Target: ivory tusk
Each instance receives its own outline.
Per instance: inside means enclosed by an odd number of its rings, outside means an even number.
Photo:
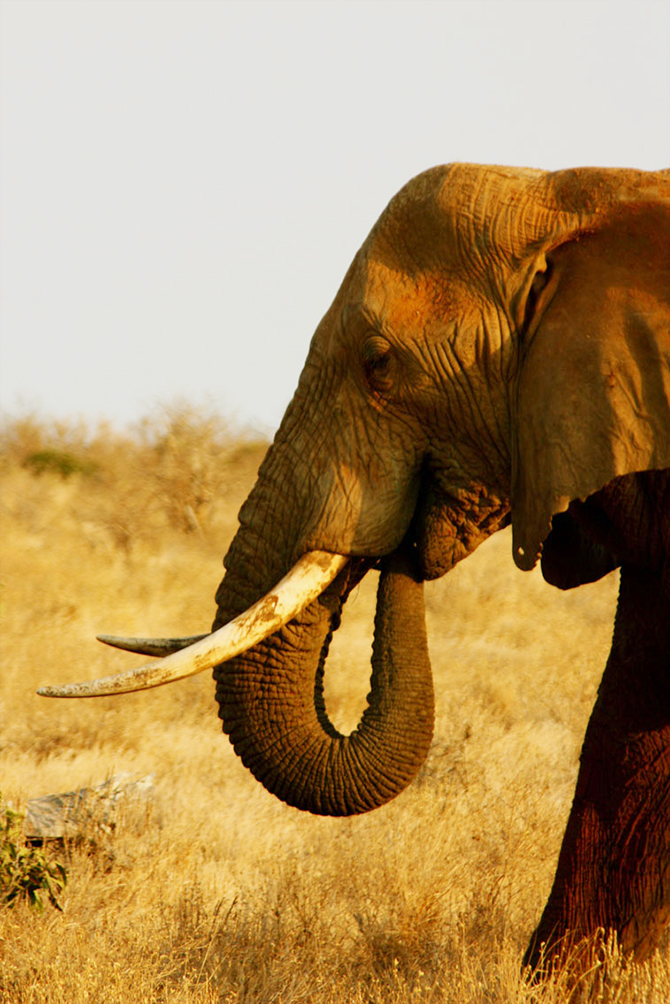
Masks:
[[[164,658],[150,662],[136,669],[92,681],[40,688],[37,692],[40,696],[71,698],[102,696],[132,692],[152,688],[191,676],[211,668],[242,653],[275,632],[292,619],[306,606],[320,595],[349,561],[345,556],[322,551],[311,551],[301,557],[278,585],[243,613],[218,630],[192,645]]]
[[[186,648],[208,637],[210,634],[201,634],[193,636],[178,638],[132,638],[104,635],[97,635],[97,640],[109,646],[138,654],[162,658]]]

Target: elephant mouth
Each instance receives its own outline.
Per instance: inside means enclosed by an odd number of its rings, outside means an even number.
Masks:
[[[496,491],[484,483],[470,482],[466,485],[443,485],[439,472],[429,470],[424,473],[414,513],[408,533],[417,557],[418,571],[424,580],[433,580],[441,577],[472,552],[487,538],[510,523],[510,508],[505,491]]]

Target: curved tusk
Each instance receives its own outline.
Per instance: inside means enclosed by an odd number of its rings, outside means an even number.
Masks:
[[[243,613],[204,639],[163,659],[150,662],[139,668],[92,681],[40,688],[37,692],[40,696],[71,698],[103,696],[148,689],[185,678],[209,669],[242,653],[278,630],[321,594],[348,562],[345,556],[322,551],[311,551],[301,557],[277,586]]]
[[[206,633],[193,636],[177,638],[135,638],[104,635],[96,635],[97,640],[109,646],[138,654],[162,658],[186,648],[210,636]]]

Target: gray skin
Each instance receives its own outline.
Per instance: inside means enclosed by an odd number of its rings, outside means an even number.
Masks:
[[[521,569],[532,569],[543,550],[544,577],[560,588],[571,588],[622,566],[622,588],[613,646],[584,748],[577,792],[550,900],[526,958],[535,967],[601,928],[616,931],[626,949],[641,957],[656,944],[670,911],[670,560],[670,279],[670,180],[661,173],[582,169],[551,174],[530,170],[454,165],[429,170],[409,183],[389,204],[356,257],[314,337],[298,388],[240,515],[240,527],[225,560],[226,574],[217,594],[217,628],[248,607],[276,583],[303,553],[317,548],[353,558],[332,586],[285,628],[243,655],[215,669],[220,716],[239,756],[268,789],[292,805],[317,813],[340,815],[368,811],[396,796],[414,777],[430,746],[433,717],[432,683],[425,636],[422,581],[443,575],[495,531],[512,522],[514,559]],[[338,735],[325,713],[322,683],[327,648],[349,591],[372,567],[381,567],[369,707],[352,736]]]

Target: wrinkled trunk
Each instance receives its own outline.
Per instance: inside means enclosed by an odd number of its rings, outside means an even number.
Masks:
[[[341,608],[349,592],[371,565],[366,559],[353,560],[324,594],[279,632],[238,658],[215,668],[220,717],[239,757],[265,787],[290,805],[319,814],[346,815],[369,811],[392,799],[412,781],[426,756],[432,736],[434,709],[431,671],[427,647],[422,585],[413,574],[410,548],[401,548],[383,561],[378,592],[369,704],[358,727],[350,736],[341,736],[328,720],[323,699],[323,673],[330,637],[339,624]],[[250,581],[259,562],[251,557],[258,547],[252,530],[242,527],[227,559],[228,571],[219,591],[217,626],[254,601],[263,587]],[[267,563],[276,564],[276,555]]]
[[[599,957],[598,941],[582,944],[583,958],[579,958],[579,941],[600,930],[605,937],[615,932],[624,951],[641,961],[655,947],[670,917],[670,596],[670,582],[663,572],[623,565],[619,601],[612,648],[585,737],[575,797],[561,851],[551,895],[526,955],[525,963],[538,970],[560,966],[572,955],[572,966],[585,972]]]

